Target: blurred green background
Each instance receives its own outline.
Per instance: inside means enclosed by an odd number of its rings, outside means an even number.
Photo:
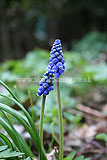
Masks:
[[[66,71],[62,77],[67,78],[90,78],[91,82],[67,82],[60,83],[62,100],[64,122],[65,126],[68,125],[68,128],[65,127],[65,131],[81,125],[85,123],[93,124],[93,120],[89,123],[82,115],[76,115],[71,113],[70,109],[78,111],[77,104],[81,104],[88,106],[101,112],[102,114],[107,115],[107,109],[106,105],[107,95],[107,0],[53,0],[0,0],[0,74],[0,79],[6,83],[12,89],[23,104],[29,111],[32,115],[32,103],[30,102],[29,93],[32,97],[33,105],[33,113],[35,116],[35,121],[39,126],[39,120],[41,99],[35,95],[38,88],[38,80],[43,74],[47,70],[47,66],[49,61],[50,49],[55,39],[60,38],[62,42]],[[58,115],[56,101],[56,93],[52,92],[49,96],[47,96],[44,125],[44,129],[50,133],[52,123],[56,123],[56,129],[54,132],[58,133]],[[5,92],[1,86],[0,88],[0,92]],[[11,106],[17,108],[17,107],[10,103]],[[4,101],[1,97],[0,101]]]
[[[96,109],[101,110],[103,105],[106,104],[106,96],[107,92],[106,88],[107,80],[107,23],[107,1],[105,0],[99,1],[101,0],[80,0],[54,0],[56,1],[48,0],[18,0],[0,0],[0,62],[1,60],[0,69],[0,79],[6,83],[13,89],[16,94],[25,105],[28,109],[30,105],[29,100],[29,96],[28,92],[30,91],[33,98],[34,103],[36,112],[35,113],[36,120],[38,120],[40,109],[40,101],[36,94],[38,87],[38,83],[39,79],[47,69],[47,66],[49,61],[50,49],[54,40],[59,37],[62,41],[64,57],[66,62],[66,71],[62,77],[67,78],[89,78],[92,82],[69,82],[61,83],[61,90],[63,99],[62,100],[63,108],[76,107],[77,103],[82,103],[88,106],[90,106]],[[54,96],[55,92],[54,92],[49,95],[50,98],[47,98],[47,106],[46,111],[48,119],[46,122],[51,121],[48,116],[52,117],[52,114],[57,116],[55,111],[54,113],[54,109],[57,108],[56,103],[56,96]],[[52,112],[50,110],[50,106],[53,106]],[[96,97],[100,96],[100,99],[96,99]],[[79,121],[82,119],[80,117]],[[78,119],[78,115],[76,118]]]

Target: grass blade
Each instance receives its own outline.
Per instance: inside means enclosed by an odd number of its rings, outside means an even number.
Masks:
[[[10,147],[9,148],[15,149],[14,148],[11,142],[10,141],[4,134],[0,133],[0,138],[3,139],[3,140],[5,143],[6,144]]]
[[[11,94],[14,99],[20,103],[20,102],[16,96],[5,83],[0,80],[0,84]]]
[[[40,154],[40,159],[43,160],[47,160],[47,159],[44,152],[43,146],[41,144],[38,132],[36,127],[30,115],[26,110],[21,104],[18,99],[15,95],[9,88],[9,87],[0,80],[0,84],[4,87],[5,87],[7,91],[11,94],[13,98],[8,97],[4,95],[0,95],[1,96],[6,97],[4,98],[8,98],[7,99],[12,101],[20,107],[24,113],[29,122],[30,125],[35,136],[36,137],[32,139],[35,139],[34,143],[35,143],[38,150]]]

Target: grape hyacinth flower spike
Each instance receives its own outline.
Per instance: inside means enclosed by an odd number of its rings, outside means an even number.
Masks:
[[[48,70],[50,71],[54,71],[55,77],[55,79],[58,79],[60,76],[61,75],[64,73],[65,69],[65,64],[64,66],[65,60],[63,58],[62,48],[61,45],[61,41],[58,39],[56,39],[51,50],[50,55],[49,61],[50,61],[48,66]]]
[[[38,97],[39,96],[43,95],[42,100],[42,105],[40,117],[40,124],[39,133],[42,146],[43,144],[43,123],[44,113],[45,103],[46,97],[49,93],[51,91],[55,88],[53,88],[54,72],[52,71],[48,71],[45,73],[44,74],[42,78],[39,83],[39,87],[37,93]],[[39,158],[40,160],[40,157]]]
[[[44,95],[45,96],[49,94],[49,92],[53,90],[54,89],[53,86],[54,75],[54,71],[46,71],[48,72],[44,73],[43,77],[40,81],[39,83],[39,87],[37,93],[38,96]]]
[[[58,39],[56,39],[51,50],[49,61],[50,61],[48,66],[48,70],[51,71],[53,71],[55,75],[56,83],[57,96],[58,106],[59,122],[59,127],[60,131],[59,129],[60,134],[59,132],[60,138],[60,160],[63,160],[63,121],[62,112],[61,103],[60,92],[59,83],[59,79],[60,75],[62,75],[64,73],[65,69],[65,64],[64,66],[65,60],[63,58],[62,48],[61,45],[61,41]]]

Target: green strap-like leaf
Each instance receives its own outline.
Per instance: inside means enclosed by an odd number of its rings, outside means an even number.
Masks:
[[[6,145],[3,146],[0,146],[0,152],[3,151],[9,147]]]
[[[20,102],[16,96],[5,83],[0,80],[0,84],[5,88],[6,88],[7,91],[11,94],[14,99],[20,103]]]
[[[13,146],[9,139],[4,135],[5,134],[0,133],[0,138],[4,140],[5,144],[6,144],[11,148],[13,148]]]
[[[0,159],[3,158],[8,158],[17,157],[25,154],[23,153],[22,153],[14,151],[10,152],[9,150],[5,150],[7,151],[0,152]]]
[[[40,154],[40,160],[47,160],[47,159],[44,152],[43,146],[41,144],[38,132],[36,127],[30,115],[19,101],[18,99],[14,94],[5,83],[3,83],[0,79],[0,84],[4,87],[5,87],[7,91],[11,94],[13,98],[8,97],[4,95],[5,96],[1,95],[0,96],[2,96],[12,101],[20,107],[24,113],[29,122],[30,125],[32,129],[33,134],[34,132],[35,138],[32,139],[35,139],[34,143],[35,143],[38,150]]]
[[[17,104],[23,111],[25,115],[28,120],[31,127],[32,128],[32,131],[31,130],[30,128],[29,132],[31,133],[32,132],[34,141],[34,143],[35,143],[38,150],[41,156],[41,160],[44,158],[44,160],[47,160],[46,156],[45,156],[43,147],[41,145],[39,135],[36,127],[30,115],[22,105],[14,99],[1,94],[0,95],[1,96],[10,100]],[[4,110],[4,107],[6,112],[7,108],[12,112],[13,116],[15,116],[13,115],[17,116],[17,119],[21,118],[16,115],[18,114],[14,114],[15,110],[14,111],[13,113],[12,108],[9,107],[1,103],[0,102],[1,106],[5,106],[1,108],[3,109],[1,110]]]
[[[17,141],[17,139],[16,139],[14,134],[9,125],[5,120],[0,117],[0,123],[2,126],[6,131],[13,141],[15,145],[16,145],[18,149],[20,148],[19,143]],[[33,158],[34,157],[30,149],[25,141],[21,136],[21,135],[17,133],[18,135],[16,136],[19,136],[21,140],[20,143],[21,146],[22,144],[23,149],[26,154],[26,156],[31,156]]]

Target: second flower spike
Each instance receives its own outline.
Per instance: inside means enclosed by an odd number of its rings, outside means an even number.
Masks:
[[[43,78],[41,79],[39,83],[39,87],[37,93],[38,96],[41,96],[43,94],[44,95],[48,95],[50,91],[52,91],[54,89],[53,86],[54,82],[53,84],[54,76],[54,71],[46,71],[48,72],[44,73]]]
[[[53,71],[55,75],[55,79],[57,79],[61,76],[60,75],[64,73],[65,69],[65,64],[64,66],[65,60],[63,58],[62,48],[61,45],[61,41],[58,39],[56,39],[51,50],[49,61],[50,61],[48,66],[48,70],[51,71]]]

